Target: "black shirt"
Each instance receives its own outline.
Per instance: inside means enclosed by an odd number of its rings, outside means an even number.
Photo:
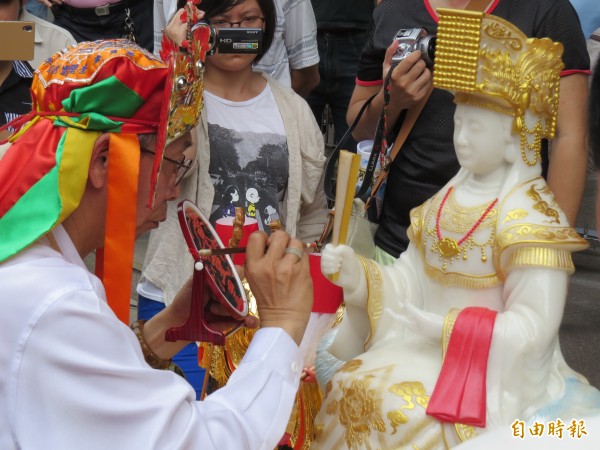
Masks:
[[[339,29],[366,30],[369,25],[374,7],[374,0],[311,0],[317,24],[318,30],[332,30]]]
[[[30,90],[33,76],[33,71],[31,67],[27,62],[19,61],[13,61],[13,67],[10,73],[4,82],[0,86],[0,127],[21,115],[30,112],[32,108],[32,103]]]
[[[374,242],[385,251],[397,257],[408,245],[407,229],[410,223],[409,216],[410,210],[421,204],[434,194],[454,176],[459,168],[453,147],[454,109],[453,96],[447,91],[435,89],[411,131],[409,136],[392,165],[387,180],[383,209]],[[565,67],[563,74],[573,71],[589,71],[589,58],[577,15],[568,0],[498,0],[487,12],[503,18],[516,25],[529,37],[548,37],[563,44],[565,49],[563,56]],[[381,80],[384,55],[394,36],[400,28],[417,28],[424,27],[431,33],[437,32],[437,22],[427,0],[384,0],[375,10],[366,46],[361,56],[356,84],[372,84]],[[394,126],[388,142],[392,142],[400,127],[399,122]],[[547,164],[547,151],[542,150],[543,166]]]

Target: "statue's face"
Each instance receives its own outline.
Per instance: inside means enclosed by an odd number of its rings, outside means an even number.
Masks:
[[[458,161],[463,168],[477,175],[484,175],[492,172],[506,164],[507,147],[513,139],[510,133],[512,117],[489,110],[458,103],[455,114],[454,143]]]

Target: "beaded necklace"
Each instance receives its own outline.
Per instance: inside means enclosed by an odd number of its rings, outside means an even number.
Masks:
[[[448,237],[443,238],[440,229],[440,222],[443,209],[447,200],[454,188],[450,187],[446,193],[439,207],[436,218],[436,227],[435,229],[438,240],[437,248],[440,254],[445,258],[452,258],[459,254],[461,245],[470,238],[496,204],[498,200],[497,198],[491,202],[481,216],[460,240],[456,241],[455,239]]]

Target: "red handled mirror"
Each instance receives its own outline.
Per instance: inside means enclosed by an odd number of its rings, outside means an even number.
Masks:
[[[238,328],[243,324],[243,319],[248,313],[248,301],[239,276],[229,255],[200,256],[199,251],[203,249],[215,249],[224,248],[223,244],[208,220],[197,207],[190,200],[184,200],[178,204],[178,216],[182,232],[195,263],[193,278],[192,299],[191,311],[187,322],[180,327],[169,329],[166,334],[166,341],[185,340],[190,340],[214,343],[218,345],[223,345],[225,341],[225,336]],[[226,318],[215,315],[205,307],[211,301],[216,302],[224,307],[231,316]]]

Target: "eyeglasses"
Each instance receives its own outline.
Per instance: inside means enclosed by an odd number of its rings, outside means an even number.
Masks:
[[[218,29],[223,28],[233,28],[235,24],[237,27],[250,28],[256,28],[261,27],[265,20],[265,18],[263,17],[254,16],[244,17],[241,21],[234,22],[222,19],[215,20],[211,20],[209,24]]]
[[[176,165],[177,168],[175,172],[175,186],[177,186],[190,170],[194,160],[184,158],[186,157],[183,154],[179,160],[172,159],[163,155],[163,160],[164,160],[173,164]],[[141,152],[146,154],[157,155],[154,151],[143,148],[142,147]]]

